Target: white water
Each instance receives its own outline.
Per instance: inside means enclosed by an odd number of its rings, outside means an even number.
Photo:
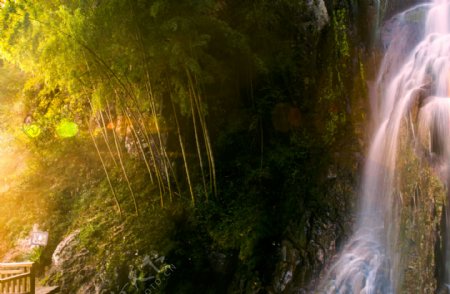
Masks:
[[[386,42],[387,51],[381,67],[377,82],[377,94],[372,99],[373,122],[375,130],[364,171],[358,218],[354,233],[323,280],[319,288],[322,293],[396,293],[402,276],[401,259],[401,252],[395,249],[399,236],[399,206],[402,200],[394,192],[399,137],[402,126],[406,126],[412,134],[416,143],[416,148],[433,166],[442,180],[447,184],[450,178],[449,170],[450,162],[450,74],[450,0],[435,0],[431,3],[416,6],[394,17],[391,21]],[[450,282],[449,270],[447,267],[445,284]]]

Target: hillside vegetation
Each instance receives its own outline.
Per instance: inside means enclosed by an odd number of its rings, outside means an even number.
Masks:
[[[0,74],[2,145],[12,149],[0,163],[7,188],[3,189],[0,176],[0,254],[10,254],[20,238],[24,238],[35,223],[51,234],[48,246],[25,254],[13,254],[14,259],[30,259],[37,262],[43,282],[61,285],[64,293],[136,292],[167,293],[264,293],[306,288],[324,266],[324,256],[332,256],[351,226],[351,209],[365,135],[362,131],[365,120],[366,77],[372,74],[367,68],[369,45],[366,28],[355,29],[366,15],[366,7],[352,1],[298,1],[122,0],[5,1],[0,11],[0,54],[4,61]],[[52,265],[51,255],[63,239],[69,243],[59,265]]]

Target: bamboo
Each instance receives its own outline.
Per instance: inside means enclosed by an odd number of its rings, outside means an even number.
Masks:
[[[118,166],[117,162],[113,153],[110,147],[105,127],[105,123],[103,117],[103,116],[100,111],[103,128],[101,128],[102,133],[104,137],[104,140],[113,161],[116,167]],[[94,84],[92,80],[91,70],[85,54],[83,50],[84,62],[85,62],[89,78],[90,83],[94,88]],[[79,79],[79,80],[83,86],[83,90],[87,98],[88,96],[89,98],[85,85],[81,79]],[[90,99],[88,99],[92,111],[94,111],[94,109],[92,103]],[[98,124],[98,120],[96,118],[97,122]]]
[[[199,115],[199,119],[201,126],[204,138],[207,155],[208,160],[209,164],[211,181],[211,184],[215,197],[217,194],[216,173],[214,157],[210,140],[207,126],[204,113],[203,114],[202,107],[200,97],[198,93],[198,89],[196,92],[194,85],[191,75],[187,69],[186,72],[189,80],[189,84],[192,89],[195,104]]]
[[[114,188],[111,181],[109,174],[102,156],[97,144],[95,140],[95,138],[90,128],[88,128],[89,132],[90,135],[98,155],[100,160],[107,179],[108,183],[113,194],[114,199],[120,215],[122,218],[122,210],[119,202]]]
[[[150,155],[152,159],[156,177],[157,177],[158,182],[157,180],[159,190],[160,198],[160,206],[164,208],[164,194],[165,190],[164,183],[161,173],[157,165],[156,158],[154,151],[150,144],[151,143],[146,143],[149,145]],[[134,136],[139,143],[140,145],[140,139],[134,127],[132,127],[132,131]],[[129,119],[131,124],[132,124],[132,122],[127,111],[126,111],[128,119]],[[145,153],[142,147],[142,153],[145,154]]]
[[[168,186],[170,199],[172,200],[172,191],[169,172],[168,166],[170,166],[170,161],[169,159],[163,143],[160,129],[159,122],[157,118],[157,114],[154,94],[153,93],[149,71],[148,64],[148,60],[140,29],[136,22],[134,22],[136,30],[136,34],[137,40],[141,48],[145,73],[146,80],[145,84],[146,92],[148,96],[150,103],[150,107],[158,137],[160,149],[164,163],[164,170],[166,175],[167,185]],[[132,2],[127,2],[130,4],[130,8],[133,15],[135,15],[134,7]],[[170,169],[174,178],[175,176],[173,169]],[[139,110],[139,106],[136,100],[136,104]],[[142,125],[146,131],[145,124]]]
[[[118,144],[117,140],[114,140],[115,146],[118,153],[118,158],[120,165],[122,171],[124,176],[127,183],[128,188],[131,194],[133,202],[135,209],[136,214],[139,215],[139,211],[136,198],[133,190],[125,167],[123,162],[121,153],[120,152],[120,148]]]
[[[176,124],[179,141],[183,159],[184,163],[187,180],[191,197],[192,204],[195,204],[195,198],[191,181],[190,176],[190,174],[187,160],[184,145],[181,134],[178,119],[173,101],[171,100],[172,107]]]
[[[202,154],[199,140],[198,135],[196,120],[196,115],[194,110],[194,106],[195,102],[194,103],[191,90],[190,88],[189,93],[191,107],[191,111],[192,119],[193,123],[194,133],[196,144],[199,162],[204,190],[205,195],[206,199],[208,199],[208,195],[206,182],[203,163]]]

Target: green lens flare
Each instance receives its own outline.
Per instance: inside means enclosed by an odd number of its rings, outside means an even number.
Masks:
[[[24,125],[23,128],[24,133],[31,138],[35,138],[39,136],[41,132],[41,128],[36,124],[27,124],[29,125]]]
[[[67,138],[74,137],[78,132],[79,131],[78,126],[75,122],[67,121],[68,120],[63,120],[57,125],[56,130],[57,135],[62,138]]]

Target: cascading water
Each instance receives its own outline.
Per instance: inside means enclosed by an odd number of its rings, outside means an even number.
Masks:
[[[361,200],[358,217],[354,233],[319,286],[320,292],[331,293],[395,293],[400,291],[399,287],[402,276],[401,253],[398,249],[400,226],[399,206],[401,202],[394,192],[399,140],[402,130],[402,126],[406,125],[414,138],[416,153],[428,161],[442,181],[446,184],[450,181],[450,20],[450,0],[434,0],[433,2],[416,6],[396,16],[390,20],[389,30],[385,33],[386,53],[378,75],[376,94],[372,100],[373,122],[375,130],[364,171],[361,192]],[[450,269],[447,265],[444,283],[450,284]],[[447,229],[449,226],[450,214],[447,208]],[[450,253],[445,253],[446,259],[450,261]],[[444,243],[450,244],[450,239]]]

